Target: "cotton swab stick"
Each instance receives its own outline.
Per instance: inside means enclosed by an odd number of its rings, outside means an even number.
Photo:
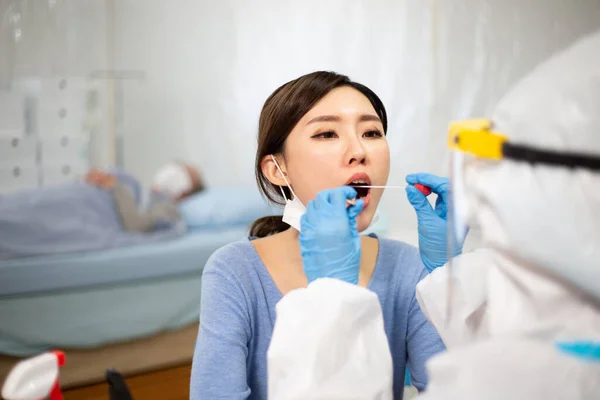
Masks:
[[[428,196],[432,192],[430,187],[417,183],[413,185],[426,196]],[[369,188],[383,188],[390,189],[388,188],[397,189],[403,189],[407,187],[406,185],[400,186],[375,186],[361,185],[358,187]]]
[[[383,186],[361,185],[357,186],[363,188],[374,188],[397,189],[404,189],[408,186],[404,185],[400,185],[396,186],[397,185]],[[420,184],[419,185],[418,183],[413,185],[427,197],[432,191],[430,187]],[[351,199],[353,200],[347,200],[346,205],[349,206],[354,205],[356,201],[356,199]]]
[[[402,186],[375,186],[361,185],[357,185],[357,187],[368,188],[394,188],[402,189],[407,187],[406,185]]]
[[[407,187],[405,186],[374,186],[360,185],[360,187],[365,188],[386,188],[399,189],[403,189]],[[346,200],[346,205],[349,206],[355,205],[356,201],[356,199]]]

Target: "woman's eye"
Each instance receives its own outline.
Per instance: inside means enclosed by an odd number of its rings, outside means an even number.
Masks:
[[[380,131],[376,130],[371,130],[366,132],[365,131],[364,137],[371,138],[377,138],[382,137],[382,133]]]
[[[314,135],[313,138],[329,139],[333,138],[337,137],[336,136],[335,132],[331,131],[327,131],[329,132],[324,132]]]

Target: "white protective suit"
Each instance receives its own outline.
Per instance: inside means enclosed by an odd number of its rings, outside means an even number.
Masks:
[[[505,160],[497,162],[477,160],[466,167],[463,175],[470,209],[469,220],[480,227],[487,250],[462,255],[454,259],[452,317],[446,325],[446,296],[448,273],[446,266],[436,270],[417,285],[417,297],[423,311],[438,331],[449,350],[428,362],[429,385],[424,399],[600,399],[600,360],[586,360],[559,351],[555,344],[560,341],[588,341],[600,344],[600,171],[596,171]],[[562,153],[576,153],[600,157],[600,31],[582,40],[540,65],[513,89],[499,104],[493,115],[494,130],[506,135],[509,142]]]
[[[429,386],[420,398],[427,400],[564,399],[600,399],[600,361],[562,352],[555,346],[558,341],[588,341],[600,343],[600,172],[503,159],[499,161],[477,159],[465,166],[463,178],[469,205],[469,221],[481,228],[485,249],[462,255],[453,260],[453,288],[452,317],[446,326],[448,275],[447,265],[436,270],[417,285],[417,297],[425,315],[438,330],[448,349],[428,362]],[[389,398],[389,381],[380,376],[388,370],[389,356],[376,341],[382,341],[383,325],[373,322],[382,318],[379,307],[360,308],[360,318],[353,317],[351,302],[361,297],[364,289],[350,285],[344,285],[345,299],[339,292],[332,300],[337,307],[303,307],[310,297],[324,296],[325,284],[320,290],[306,291],[279,309],[269,355],[269,386],[271,398],[310,399]],[[503,133],[511,143],[564,153],[574,152],[600,157],[600,32],[584,39],[540,65],[501,101],[492,117],[495,130]],[[309,321],[320,326],[319,337],[293,334],[305,328],[293,322]],[[357,348],[354,352],[325,351],[323,345],[340,342]],[[302,385],[280,390],[296,376],[302,379]],[[378,356],[384,368],[369,373],[369,366],[378,364]],[[373,347],[372,358],[363,352],[371,343]],[[380,387],[361,385],[360,376],[363,382],[377,383]]]

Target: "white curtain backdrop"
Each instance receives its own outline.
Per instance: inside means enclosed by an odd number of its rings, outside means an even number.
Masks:
[[[191,0],[121,0],[116,3],[116,60],[118,68],[146,71],[145,82],[123,82],[122,124],[119,128],[124,140],[125,167],[148,182],[157,166],[173,158],[183,158],[198,163],[210,185],[254,185],[254,162],[258,116],[264,100],[278,86],[305,73],[323,69],[341,72],[372,88],[384,100],[389,116],[388,138],[393,159],[389,184],[403,184],[406,173],[422,171],[446,174],[446,126],[451,119],[486,116],[509,87],[539,62],[583,35],[600,28],[600,2],[596,0],[437,0],[423,1],[401,0],[316,0],[294,1],[270,0],[225,0],[214,2]],[[393,230],[415,229],[415,217],[403,191],[387,191],[382,206]]]

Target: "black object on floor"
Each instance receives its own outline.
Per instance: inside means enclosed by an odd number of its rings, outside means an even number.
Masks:
[[[133,400],[133,397],[131,395],[126,383],[124,379],[120,373],[114,369],[107,369],[105,374],[106,378],[109,388],[109,396],[110,400]]]

